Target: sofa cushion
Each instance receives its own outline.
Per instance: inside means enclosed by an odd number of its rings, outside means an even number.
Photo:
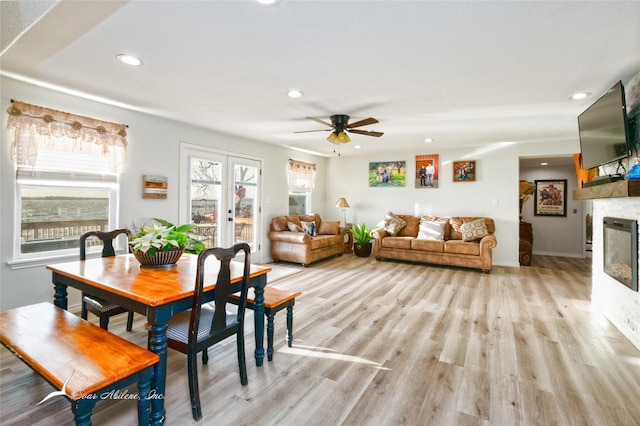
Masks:
[[[461,228],[463,224],[471,222],[480,219],[484,220],[489,234],[495,233],[495,224],[493,219],[484,217],[450,217],[449,221],[451,225],[451,231],[449,237],[444,239],[451,239],[462,240],[462,233]]]
[[[426,240],[444,240],[445,228],[446,222],[442,221],[421,220],[420,222],[418,236],[417,234],[417,239]]]
[[[310,222],[314,222],[316,230],[319,228],[321,221],[319,214],[315,213],[317,214],[309,215],[300,215],[299,218],[300,221]]]
[[[411,243],[414,238],[410,237],[386,237],[381,240],[382,244],[382,247],[387,248],[398,249],[402,249],[411,250]]]
[[[319,226],[318,229],[318,235],[337,235],[339,232],[339,228],[340,222],[338,221],[321,221]]]
[[[460,227],[463,241],[471,241],[478,240],[490,234],[489,233],[484,219],[480,219],[465,223]]]
[[[310,245],[311,250],[323,249],[324,248],[331,247],[337,244],[343,244],[342,240],[339,236],[335,235],[319,235],[312,239]]]
[[[318,235],[317,234],[316,225],[314,221],[306,222],[308,221],[301,221],[302,229],[303,231],[309,235],[314,237]]]
[[[272,231],[280,232],[289,230],[287,223],[288,221],[286,216],[280,216],[272,219],[271,228]]]
[[[398,236],[404,236],[417,237],[419,230],[420,218],[415,216],[407,215],[396,215],[398,217],[406,222],[405,226],[401,228],[397,235]]]
[[[390,236],[395,236],[399,233],[401,229],[407,225],[407,222],[403,219],[396,215],[391,212],[388,212],[384,219],[377,224],[376,227],[384,229]]]
[[[298,215],[288,215],[290,216],[286,216],[287,222],[290,222],[296,225],[300,228],[300,231],[302,228],[301,221]]]
[[[445,242],[444,247],[444,252],[447,253],[455,254],[474,255],[478,256],[480,254],[479,247],[480,246],[478,242],[465,242],[461,240],[450,240]]]
[[[432,252],[443,253],[444,251],[444,241],[442,240],[413,239],[411,242],[411,249],[416,250]]]
[[[302,227],[292,222],[287,222],[287,227],[289,231],[294,232],[303,232]]]

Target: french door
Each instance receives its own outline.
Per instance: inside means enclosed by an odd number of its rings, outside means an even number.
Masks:
[[[261,209],[260,204],[261,162],[254,159],[240,157],[192,146],[181,145],[182,180],[181,203],[183,217],[181,223],[192,223],[195,227],[195,232],[203,241],[206,247],[220,246],[227,247],[244,241],[250,245],[254,259],[260,259],[260,245],[259,230]]]

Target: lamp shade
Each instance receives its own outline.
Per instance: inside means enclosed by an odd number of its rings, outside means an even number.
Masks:
[[[346,132],[343,131],[338,134],[338,143],[346,143],[350,142],[350,139]]]
[[[350,206],[346,199],[344,198],[340,198],[336,204],[336,207],[345,208],[349,208]]]
[[[336,133],[335,132],[331,132],[327,138],[328,141],[334,143],[336,143],[338,139],[338,137]]]

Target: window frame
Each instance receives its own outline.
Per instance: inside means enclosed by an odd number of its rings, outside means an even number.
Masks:
[[[118,174],[98,174],[35,170],[28,167],[18,167],[16,171],[14,217],[14,233],[13,258],[8,264],[13,269],[41,265],[54,260],[70,258],[78,259],[78,248],[42,251],[33,253],[21,253],[22,227],[22,195],[25,189],[33,188],[46,189],[83,190],[108,190],[109,207],[108,212],[108,229],[115,229],[118,223],[119,199],[120,187]],[[123,244],[118,238],[116,249],[125,251]],[[88,249],[88,254],[99,252],[101,248]]]

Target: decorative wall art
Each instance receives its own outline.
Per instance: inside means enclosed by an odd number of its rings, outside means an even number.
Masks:
[[[439,155],[435,154],[429,155],[416,155],[415,182],[415,188],[438,188],[439,159]]]
[[[535,180],[535,193],[534,216],[555,216],[566,217],[567,213],[566,209],[567,193],[566,195],[567,185],[567,179],[559,179],[555,180]]]
[[[167,198],[168,188],[168,181],[167,177],[163,176],[151,175],[143,175],[143,191],[142,198],[165,199]]]
[[[406,174],[406,161],[389,161],[385,162],[369,162],[369,187],[396,187],[405,186]]]
[[[453,182],[467,182],[476,180],[476,160],[468,160],[466,161],[453,161]]]

